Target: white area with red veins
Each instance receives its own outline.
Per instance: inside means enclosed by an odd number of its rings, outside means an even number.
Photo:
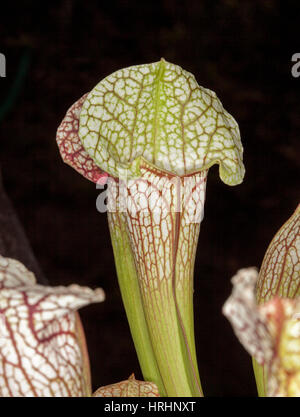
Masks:
[[[186,365],[181,362],[181,353],[185,348],[187,357],[198,392],[200,391],[198,377],[193,332],[194,327],[192,310],[193,296],[193,269],[200,226],[203,216],[207,174],[206,170],[184,178],[168,175],[142,161],[140,166],[141,178],[127,181],[127,198],[126,204],[120,204],[123,209],[114,213],[113,206],[118,207],[114,200],[120,197],[118,184],[109,181],[108,198],[110,202],[109,213],[109,219],[111,227],[117,229],[122,222],[127,231],[138,277],[141,296],[152,345],[160,367],[160,372],[164,383],[169,383],[174,396],[182,395],[181,387],[174,383],[175,377],[171,378],[170,374],[175,369],[182,382],[187,375]]]
[[[104,293],[102,289],[93,290],[75,285],[67,287],[48,287],[35,284],[35,277],[20,262],[0,256],[0,396],[4,397],[33,396],[39,397],[50,396],[84,396],[91,395],[89,383],[86,379],[86,373],[84,369],[85,355],[83,336],[78,329],[78,319],[75,311],[79,308],[94,302],[104,301]]]
[[[136,178],[140,176],[139,165],[141,158],[161,170],[181,176],[207,169],[217,162],[220,167],[220,177],[227,184],[234,185],[242,182],[245,170],[242,161],[243,148],[240,139],[239,129],[236,121],[224,108],[214,92],[198,85],[194,76],[180,67],[162,59],[158,62],[134,66],[116,71],[104,79],[89,93],[82,106],[78,133],[85,150],[99,167],[114,177],[121,177],[120,169],[127,170],[127,178]]]
[[[78,135],[80,113],[81,113],[82,106],[88,94],[85,94],[69,108],[57,131],[56,139],[63,161],[69,165],[86,178],[96,183],[100,180],[103,185],[105,183],[107,176],[93,161],[84,149],[82,144]]]
[[[255,357],[259,364],[263,364],[272,358],[273,347],[267,324],[257,308],[254,290],[258,275],[256,268],[245,268],[238,271],[238,273],[232,278],[233,288],[232,294],[226,302],[223,308],[224,315],[228,318],[232,325],[236,335],[242,344],[251,355]]]
[[[289,397],[300,396],[300,298],[289,299],[276,296],[262,305],[257,305],[255,298],[255,288],[258,274],[255,268],[246,268],[238,271],[232,280],[234,287],[231,295],[223,307],[223,312],[232,324],[235,333],[244,347],[257,361],[261,365],[266,365],[267,375],[267,396],[271,397],[278,396]]]
[[[92,395],[95,397],[158,397],[159,393],[157,387],[154,383],[146,381],[140,381],[136,380],[133,373],[127,380],[117,383],[101,387]]]

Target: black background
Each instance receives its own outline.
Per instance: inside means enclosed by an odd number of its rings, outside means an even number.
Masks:
[[[299,1],[243,0],[202,1],[198,0],[131,1],[61,0],[48,2],[12,1],[0,5],[0,51],[7,56],[7,77],[0,80],[0,159],[5,187],[23,224],[36,256],[51,285],[76,283],[93,287],[101,286],[106,290],[107,302],[83,308],[81,314],[89,348],[94,388],[125,379],[134,371],[137,378],[142,378],[120,298],[106,216],[97,212],[95,204],[98,193],[95,186],[62,162],[55,141],[56,130],[68,107],[103,78],[114,71],[127,66],[157,61],[162,57],[193,73],[199,84],[215,91],[225,107],[239,122],[244,150],[246,176],[243,185],[229,188],[219,180],[217,166],[210,169],[204,219],[201,229],[195,269],[195,328],[200,372],[204,393],[209,396],[256,396],[256,391],[250,358],[237,341],[228,322],[221,314],[221,307],[231,291],[230,279],[239,268],[254,265],[259,267],[270,240],[295,209],[298,203],[300,104],[300,79],[291,76],[291,56],[299,50]]]

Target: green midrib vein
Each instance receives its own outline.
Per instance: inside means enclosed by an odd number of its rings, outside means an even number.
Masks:
[[[163,75],[164,77],[165,67],[165,60],[162,58],[159,65],[158,70],[155,89],[154,92],[154,115],[152,135],[153,147],[153,164],[155,165],[156,163],[157,155],[159,152],[160,146],[158,142],[159,128],[159,114],[161,106],[160,95],[162,83]]]

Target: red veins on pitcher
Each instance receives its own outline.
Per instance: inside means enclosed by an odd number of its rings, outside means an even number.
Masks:
[[[93,290],[75,285],[67,287],[50,287],[37,284],[34,275],[30,272],[18,261],[0,256],[0,397],[53,397],[57,396],[70,397],[91,396],[91,386],[89,362],[84,334],[76,310],[91,303],[104,301],[104,293],[102,289]]]
[[[64,160],[86,177],[96,182],[93,175],[87,174],[93,167],[105,172],[114,180],[108,190],[108,198],[113,209],[108,209],[108,218],[119,284],[133,339],[145,380],[153,381],[158,387],[161,395],[176,396],[203,396],[199,377],[194,336],[193,297],[193,284],[194,264],[200,226],[203,216],[207,173],[212,164],[218,164],[221,180],[231,186],[242,182],[245,170],[242,160],[243,151],[237,122],[224,108],[214,92],[198,85],[194,76],[180,67],[162,59],[158,62],[128,67],[117,71],[100,81],[90,93],[74,104],[76,111],[70,109],[57,133],[57,141]],[[74,159],[74,142],[80,148],[81,158]],[[122,199],[115,203],[115,197],[122,195]],[[122,194],[119,187],[125,182]]]
[[[232,279],[233,287],[232,294],[223,307],[223,312],[230,321],[236,335],[249,354],[253,356],[258,364],[265,367],[268,375],[267,380],[266,395],[270,397],[300,397],[300,298],[291,299],[274,297],[262,305],[257,304],[255,298],[255,288],[258,274],[255,268],[247,268],[239,271]]]

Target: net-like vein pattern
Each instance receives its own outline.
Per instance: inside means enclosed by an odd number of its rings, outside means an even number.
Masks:
[[[248,353],[254,357],[260,365],[265,365],[267,372],[267,386],[265,390],[268,396],[300,397],[300,298],[293,299],[274,297],[262,305],[257,304],[255,298],[255,286],[258,274],[254,268],[246,268],[239,271],[232,280],[234,286],[232,294],[223,306],[223,313],[230,321],[236,335]]]
[[[87,353],[76,310],[90,303],[104,301],[104,294],[102,289],[93,290],[75,285],[67,287],[48,287],[35,284],[35,276],[25,268],[20,262],[8,258],[0,257],[0,397],[23,397],[84,396],[91,395],[90,381],[87,380],[87,373],[84,367]]]
[[[78,135],[79,123],[79,118],[82,106],[88,94],[85,94],[69,108],[57,131],[56,139],[63,161],[72,167],[83,176],[91,181],[96,183],[102,180],[104,183],[107,176],[95,163],[85,150]]]
[[[235,333],[241,343],[251,355],[255,357],[259,364],[263,364],[269,361],[273,354],[273,343],[270,336],[268,327],[258,311],[255,296],[254,290],[257,279],[258,273],[255,268],[245,268],[238,271],[238,273],[232,278],[233,288],[232,294],[223,306],[223,314],[228,318],[232,325]]]
[[[231,185],[240,183],[245,175],[242,160],[243,149],[241,143],[238,125],[232,116],[225,110],[214,92],[198,85],[193,75],[176,65],[162,60],[156,63],[134,66],[120,70],[103,79],[88,95],[84,102],[80,116],[79,135],[85,149],[99,167],[114,177],[120,177],[120,169],[127,169],[129,178],[139,176],[139,164],[141,158],[161,169],[180,176],[206,169],[215,163],[219,163],[221,180]]]
[[[142,381],[136,380],[133,373],[128,379],[117,383],[101,387],[92,395],[95,397],[158,397],[159,395],[157,387],[154,383],[146,381]]]
[[[276,234],[269,246],[264,258],[259,274],[256,291],[257,295],[257,301],[261,303],[265,302],[272,298],[275,294],[282,297],[293,298],[300,295],[300,204],[297,209],[284,225],[280,229]]]
[[[182,362],[178,353],[167,341],[172,340],[174,345],[181,346],[181,337],[184,337],[186,349],[191,351],[189,360],[194,361],[194,378],[197,379],[196,360],[194,355],[193,316],[193,274],[195,256],[201,221],[203,217],[207,172],[205,171],[183,178],[167,175],[143,162],[141,166],[141,177],[136,180],[132,179],[127,182],[127,202],[114,213],[113,209],[116,205],[114,201],[120,189],[115,182],[109,183],[110,219],[111,225],[117,229],[120,221],[126,224],[139,281],[146,319],[150,330],[151,338],[154,349],[160,351],[165,366],[181,367]],[[168,378],[169,370],[162,377]],[[174,390],[176,390],[176,385],[174,380]]]

